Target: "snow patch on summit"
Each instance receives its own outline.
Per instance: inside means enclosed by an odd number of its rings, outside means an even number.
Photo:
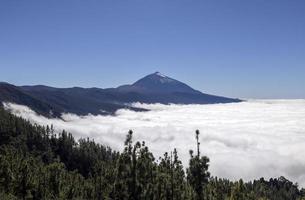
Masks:
[[[158,76],[165,78],[169,78],[168,77],[159,72],[154,73]]]
[[[156,72],[155,75],[160,77],[159,81],[162,83],[164,83],[173,82],[174,80],[159,72]]]

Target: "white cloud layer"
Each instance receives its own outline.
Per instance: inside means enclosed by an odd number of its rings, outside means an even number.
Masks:
[[[57,130],[64,129],[72,133],[76,138],[89,137],[100,143],[108,145],[117,150],[121,150],[128,130],[133,129],[135,140],[146,141],[151,150],[157,158],[167,151],[172,151],[176,146],[180,157],[186,166],[188,162],[190,149],[195,149],[195,129],[202,131],[200,136],[202,153],[210,157],[210,172],[215,176],[236,180],[240,178],[250,180],[262,177],[268,178],[284,176],[304,187],[305,181],[305,100],[253,100],[241,103],[208,105],[188,105],[136,104],[136,106],[151,109],[147,112],[136,112],[128,110],[118,110],[115,116],[79,116],[72,114],[63,114],[64,121],[59,119],[48,119],[38,115],[27,107],[8,103],[5,104],[5,108],[10,109],[12,113],[30,120],[31,122],[44,125],[53,124]]]

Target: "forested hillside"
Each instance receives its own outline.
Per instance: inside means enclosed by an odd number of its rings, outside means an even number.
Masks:
[[[236,182],[215,177],[208,172],[209,159],[200,153],[199,131],[196,132],[197,143],[193,144],[195,151],[190,151],[189,167],[185,171],[179,159],[177,151],[165,153],[163,157],[156,159],[144,142],[133,142],[132,138],[133,132],[129,131],[126,138],[124,151],[120,153],[97,143],[87,138],[76,141],[71,134],[64,131],[56,133],[52,126],[45,127],[34,125],[23,119],[16,117],[0,108],[0,199],[118,199],[122,200],[127,199],[134,200],[143,199],[160,200],[164,199],[225,200],[301,200],[305,199],[305,191],[283,177],[267,180],[262,179],[249,182],[240,181]]]

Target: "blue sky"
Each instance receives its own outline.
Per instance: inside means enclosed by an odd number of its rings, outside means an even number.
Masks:
[[[67,0],[37,1],[1,0],[0,5],[0,80],[19,85],[43,84],[60,87],[78,86],[89,87],[112,87],[133,82],[145,75],[157,71],[187,83],[193,87],[207,93],[244,98],[305,98],[305,0],[297,0],[165,0]]]

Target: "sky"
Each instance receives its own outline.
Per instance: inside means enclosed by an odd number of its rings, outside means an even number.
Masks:
[[[54,0],[50,1],[42,0],[0,0],[0,80],[18,85],[30,85],[41,84],[59,87],[69,87],[73,86],[106,88],[134,82],[145,75],[158,71],[186,83],[203,92],[239,98],[278,98],[282,99],[305,98],[305,0],[299,0],[181,0]]]

